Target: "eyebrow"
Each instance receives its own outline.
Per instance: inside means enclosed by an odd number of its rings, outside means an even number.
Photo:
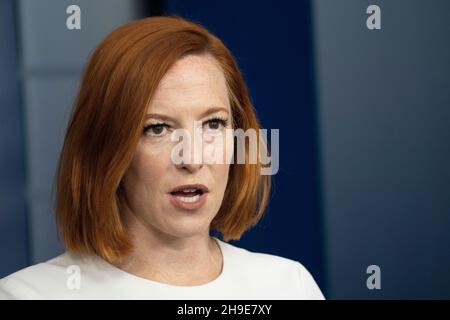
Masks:
[[[200,115],[200,119],[201,118],[205,117],[213,113],[221,111],[225,112],[228,114],[229,114],[229,110],[224,107],[211,107]],[[153,113],[151,113],[146,115],[146,119],[151,118],[157,118],[161,120],[168,121],[174,121],[176,120],[171,117],[163,114]]]

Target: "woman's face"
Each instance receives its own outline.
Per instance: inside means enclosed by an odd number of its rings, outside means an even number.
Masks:
[[[131,214],[147,227],[157,232],[173,237],[188,237],[208,234],[210,223],[220,208],[228,180],[229,164],[225,161],[212,164],[205,163],[205,153],[218,152],[217,148],[221,148],[225,156],[225,128],[231,128],[232,117],[224,73],[211,55],[188,55],[175,63],[161,81],[148,108],[146,122],[132,162],[123,179],[123,183],[128,204],[126,210],[127,215]],[[191,156],[190,163],[176,164],[172,159],[172,150],[179,142],[171,140],[171,133],[176,129],[184,129],[190,136],[187,150]],[[191,184],[202,185],[207,188],[200,195],[198,190],[181,194],[170,193],[177,187]],[[203,131],[203,144],[194,139],[196,129]],[[215,137],[216,144],[205,142],[207,138]],[[201,161],[194,163],[195,152]],[[228,148],[232,147],[232,143],[228,142]]]

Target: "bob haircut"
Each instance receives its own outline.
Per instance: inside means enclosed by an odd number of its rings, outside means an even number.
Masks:
[[[165,16],[141,19],[124,25],[112,31],[96,48],[83,72],[81,85],[73,106],[64,141],[55,178],[56,190],[55,209],[60,238],[69,250],[96,254],[111,262],[132,252],[132,244],[121,214],[121,207],[125,200],[121,180],[132,160],[138,143],[143,133],[144,122],[147,109],[157,86],[170,67],[182,57],[191,54],[209,54],[214,57],[224,72],[230,100],[234,128],[255,129],[259,138],[259,123],[249,97],[247,88],[233,56],[221,41],[201,26],[178,17]],[[225,241],[239,239],[243,233],[258,222],[267,206],[271,177],[267,175],[260,175],[260,160],[255,164],[238,164],[234,161],[230,165],[228,182],[220,209],[211,223],[210,228],[221,233]],[[245,147],[245,160],[248,156],[249,149]],[[233,145],[236,151],[236,140]]]

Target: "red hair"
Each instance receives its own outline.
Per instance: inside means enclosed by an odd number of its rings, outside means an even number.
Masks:
[[[123,199],[121,180],[132,160],[141,135],[147,108],[160,81],[171,66],[182,57],[189,54],[209,54],[217,60],[224,73],[229,93],[234,127],[246,130],[252,128],[259,132],[260,126],[249,97],[246,85],[231,53],[220,40],[201,26],[178,17],[151,17],[128,23],[114,30],[102,41],[93,53],[83,75],[80,89],[74,104],[60,157],[56,178],[56,201],[55,208],[60,237],[69,250],[94,253],[111,262],[131,252],[132,244],[123,221],[120,210]],[[260,163],[255,164],[231,164],[228,183],[221,206],[210,227],[222,233],[224,240],[239,239],[244,232],[258,222],[266,207],[270,190],[270,176],[260,175]],[[248,157],[248,148],[244,151]]]

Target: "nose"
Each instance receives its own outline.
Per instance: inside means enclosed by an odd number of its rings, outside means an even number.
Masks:
[[[179,170],[183,170],[187,171],[191,173],[193,173],[199,170],[203,167],[203,163],[196,164],[192,163],[185,163],[183,162],[179,164],[176,164],[176,166]]]
[[[189,132],[190,139],[187,139],[186,148],[186,152],[189,152],[190,156],[191,157],[187,157],[189,161],[184,161],[184,152],[185,152],[184,148],[181,150],[180,155],[182,159],[181,163],[175,165],[179,170],[183,170],[187,171],[191,173],[195,172],[201,169],[204,165],[203,160],[203,144],[201,135],[195,136],[195,129]]]

